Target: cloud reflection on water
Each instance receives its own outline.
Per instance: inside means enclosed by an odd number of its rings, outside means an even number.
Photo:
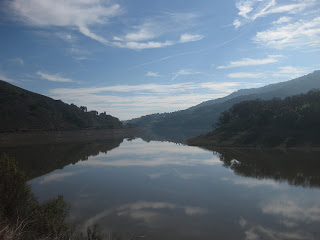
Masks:
[[[155,179],[160,178],[166,176],[175,176],[180,178],[183,179],[187,180],[188,179],[192,179],[205,176],[207,175],[200,173],[185,173],[176,169],[177,168],[173,168],[169,171],[167,171],[152,173],[147,175],[151,178],[149,179]]]
[[[208,213],[207,209],[195,206],[182,205],[165,202],[152,202],[141,201],[127,204],[112,208],[107,209],[96,215],[87,220],[85,224],[86,227],[96,223],[100,221],[107,216],[115,214],[115,215],[120,217],[123,216],[131,218],[135,220],[142,221],[147,224],[152,224],[155,220],[162,215],[161,211],[168,210],[173,211],[177,211],[182,210],[183,213],[188,216],[203,215]]]
[[[256,225],[258,226],[254,226],[249,229],[245,231],[245,240],[259,240],[263,239],[278,240],[309,240],[314,239],[311,234],[310,234],[303,232],[297,231],[299,232],[285,231],[279,231],[264,227],[260,225]]]
[[[245,236],[245,240],[273,239],[278,240],[309,240],[318,239],[320,232],[312,231],[314,232],[307,232],[306,226],[317,225],[320,223],[320,204],[317,200],[319,197],[319,192],[314,192],[313,198],[308,197],[301,195],[283,195],[266,199],[259,204],[262,214],[275,217],[275,220],[280,224],[278,227],[262,225],[254,222],[251,222],[241,217],[239,223],[240,227],[244,229]]]
[[[267,186],[270,187],[277,189],[283,188],[285,186],[279,185],[280,184],[275,181],[270,179],[262,179],[244,178],[230,178],[224,177],[220,179],[223,181],[230,182],[236,185],[240,185],[245,186],[250,188],[255,187]]]
[[[261,203],[261,209],[263,213],[273,215],[279,217],[283,223],[290,222],[292,226],[296,226],[305,223],[311,223],[316,222],[320,223],[320,201],[312,201],[308,200],[301,196],[295,198],[283,196],[280,198],[274,199]]]
[[[76,175],[84,172],[82,169],[81,171],[63,172],[53,173],[46,175],[39,180],[39,184],[44,184],[55,181],[61,181],[68,177],[74,176]]]
[[[115,149],[107,154],[103,153],[100,153],[96,156],[90,157],[88,161],[80,162],[77,165],[88,166],[107,166],[122,167],[139,166],[154,167],[164,165],[177,165],[184,166],[207,165],[221,164],[220,158],[216,155],[214,155],[210,152],[199,148],[186,146],[167,142],[149,142],[147,148],[143,147],[146,143],[142,139],[138,139],[133,142],[127,142],[121,145],[121,149]]]

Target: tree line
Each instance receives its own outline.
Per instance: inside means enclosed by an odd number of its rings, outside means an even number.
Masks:
[[[312,146],[320,146],[320,141],[319,137],[320,129],[320,90],[312,90],[305,94],[301,94],[285,98],[286,99],[275,98],[271,100],[263,100],[259,99],[255,100],[241,102],[234,105],[228,110],[222,112],[219,118],[218,123],[213,125],[214,131],[202,137],[202,141],[206,140],[223,145],[262,145],[272,147],[277,146],[292,147],[305,145]]]

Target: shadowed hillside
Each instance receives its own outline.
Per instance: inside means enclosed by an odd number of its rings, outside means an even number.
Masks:
[[[234,105],[228,110],[223,112],[220,117],[217,129],[207,134],[188,140],[189,145],[200,145],[204,146],[208,145],[217,146],[244,146],[283,147],[320,147],[320,142],[319,138],[320,130],[320,90],[285,98],[284,100],[279,99],[267,100],[257,100],[245,101]]]
[[[46,131],[57,130],[95,129],[113,129],[122,127],[122,123],[116,118],[104,113],[99,113],[95,111],[91,111],[87,112],[86,107],[80,107],[80,108],[73,104],[69,105],[59,100],[55,100],[48,97],[25,90],[0,80],[0,132],[19,131],[37,131],[42,130]]]

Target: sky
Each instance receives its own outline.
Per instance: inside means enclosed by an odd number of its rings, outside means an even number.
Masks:
[[[153,113],[171,112],[188,108],[204,101],[225,96],[239,89],[257,87],[292,79],[320,69],[320,0],[151,0],[0,0],[0,79],[25,89],[80,106],[87,106],[89,110],[104,112],[125,120]]]

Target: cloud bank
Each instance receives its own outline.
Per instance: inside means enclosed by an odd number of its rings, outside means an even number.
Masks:
[[[101,112],[105,111],[124,120],[143,115],[158,112],[170,112],[187,108],[207,100],[225,96],[236,90],[243,88],[243,86],[249,87],[260,86],[260,83],[251,82],[240,82],[233,81],[229,82],[190,82],[170,84],[156,84],[118,85],[102,87],[80,88],[58,88],[49,90],[49,96],[71,103],[78,105],[85,105],[90,109],[94,109]]]

